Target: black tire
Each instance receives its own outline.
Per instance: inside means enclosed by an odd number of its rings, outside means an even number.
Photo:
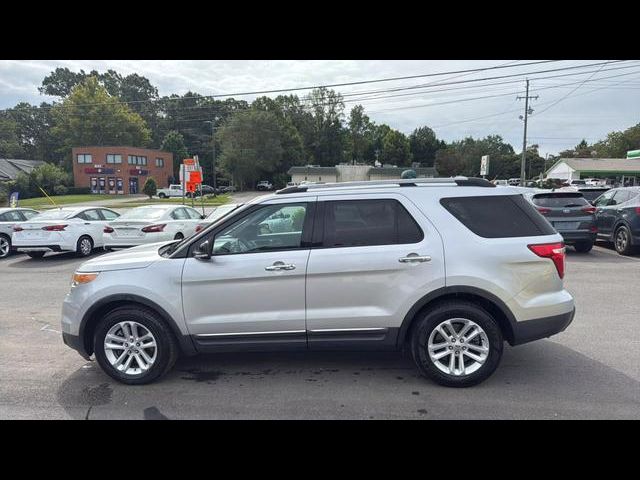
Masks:
[[[631,242],[631,234],[629,230],[626,226],[622,225],[617,228],[614,235],[614,247],[617,252],[621,255],[630,255],[635,252],[635,248]]]
[[[0,234],[0,248],[0,259],[5,258],[6,258],[11,255],[11,248],[12,246],[11,241],[11,237],[4,235]]]
[[[577,242],[574,246],[576,252],[583,253],[587,253],[591,251],[593,247],[594,243],[595,242],[589,241],[584,241],[582,242]]]
[[[184,235],[180,232],[179,232],[174,236],[174,240],[182,240],[184,237]]]
[[[163,193],[161,193],[157,196],[161,199],[167,198],[165,194]]]
[[[130,385],[138,385],[151,383],[166,374],[173,366],[178,357],[178,347],[175,337],[168,327],[153,310],[137,306],[123,306],[109,312],[100,322],[96,328],[93,341],[95,356],[102,370],[115,380]],[[104,340],[110,328],[116,324],[125,321],[134,321],[142,325],[152,333],[156,340],[157,348],[156,359],[152,366],[145,372],[135,375],[128,375],[114,368],[107,358],[104,348]]]
[[[31,252],[27,252],[27,254],[30,258],[34,259],[38,259],[42,258],[45,254],[47,252],[41,251],[35,251]]]
[[[83,235],[78,239],[76,247],[76,255],[79,257],[86,257],[92,254],[94,245],[93,240],[88,235]]]
[[[438,304],[424,313],[422,318],[418,319],[412,329],[410,340],[411,354],[420,374],[432,380],[441,385],[449,387],[469,387],[480,383],[492,375],[499,364],[503,349],[503,336],[499,326],[492,316],[486,311],[474,303],[466,301],[446,301]],[[446,320],[456,318],[468,319],[474,322],[484,330],[489,344],[489,351],[484,363],[476,370],[470,374],[464,375],[451,375],[440,370],[430,358],[427,347],[429,337],[434,329]]]

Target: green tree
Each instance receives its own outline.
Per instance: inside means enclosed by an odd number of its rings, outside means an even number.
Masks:
[[[267,111],[250,110],[243,112],[237,112],[218,132],[217,136],[222,148],[220,162],[223,168],[231,174],[237,184],[242,188],[254,185],[256,181],[265,175],[269,176],[282,168],[286,153],[287,145],[289,141],[287,129],[279,122],[275,114]]]
[[[0,158],[18,158],[22,157],[24,152],[18,135],[18,126],[16,122],[10,118],[5,116],[0,118]]]
[[[409,141],[410,149],[413,161],[421,163],[427,166],[433,166],[435,159],[435,155],[438,150],[444,147],[444,142],[438,140],[434,132],[431,128],[424,126],[425,127],[416,128],[409,137]]]
[[[382,140],[382,150],[380,156],[380,162],[394,164],[400,166],[410,166],[411,160],[409,141],[405,135],[396,130],[389,130]]]
[[[57,152],[60,146],[53,137],[51,131],[52,122],[51,113],[51,105],[44,102],[39,106],[30,104],[26,102],[20,102],[14,107],[6,111],[6,115],[15,122],[17,135],[26,159],[43,161],[61,164],[62,156]]]
[[[148,177],[143,187],[143,193],[147,195],[150,199],[157,193],[157,184],[154,178],[152,177]]]
[[[60,148],[67,156],[73,146],[99,145],[124,145],[144,147],[150,143],[150,132],[142,118],[108,93],[104,87],[100,85],[95,77],[90,77],[82,83],[73,88],[68,97],[61,103],[54,106],[52,110],[52,116],[54,124],[52,131],[53,135],[60,143]]]
[[[374,160],[370,157],[374,138],[374,125],[369,118],[364,112],[364,106],[358,105],[351,110],[347,124],[348,128],[348,145],[351,159],[356,162],[363,162],[369,160]]]
[[[344,157],[344,150],[342,121],[344,108],[344,103],[341,95],[333,90],[322,87],[311,91],[308,97],[309,108],[313,116],[314,139],[310,146],[314,162],[324,166],[332,166],[343,161]]]
[[[179,167],[183,159],[189,158],[189,154],[185,144],[183,135],[175,130],[171,130],[165,135],[160,149],[173,153],[173,168],[174,176],[176,176],[176,172],[178,172],[180,167]]]
[[[49,195],[56,195],[56,187],[63,186],[68,186],[72,184],[72,179],[71,175],[58,166],[49,163],[45,163],[36,167],[28,174],[24,173],[20,173],[16,176],[15,185],[17,190],[22,198],[35,197],[39,197],[43,196],[41,188]]]

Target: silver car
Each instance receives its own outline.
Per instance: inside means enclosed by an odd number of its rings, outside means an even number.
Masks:
[[[560,333],[572,322],[575,312],[574,299],[563,287],[565,249],[562,238],[516,188],[492,186],[487,180],[459,177],[448,179],[415,179],[294,186],[254,199],[185,241],[143,246],[89,260],[78,267],[62,310],[63,341],[87,359],[94,355],[103,371],[127,385],[149,383],[169,371],[179,355],[213,352],[261,350],[405,350],[411,353],[419,373],[445,386],[462,387],[477,384],[490,376],[500,363],[504,342],[517,345]],[[279,217],[277,231],[260,227]]]
[[[0,259],[10,255],[12,247],[12,242],[13,226],[22,222],[25,222],[41,212],[27,208],[0,208]]]

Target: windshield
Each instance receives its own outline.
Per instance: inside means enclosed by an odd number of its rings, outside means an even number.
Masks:
[[[535,195],[532,200],[535,205],[544,207],[555,208],[559,208],[574,207],[588,205],[588,203],[581,193],[557,193],[553,194],[545,194]]]
[[[208,215],[207,220],[214,222],[231,212],[238,208],[241,205],[232,204],[234,205],[225,205],[218,207],[212,212]]]
[[[159,219],[167,212],[167,208],[135,208],[126,212],[119,217],[119,220],[133,219],[150,220],[155,220]]]
[[[31,221],[48,220],[57,220],[64,219],[68,218],[78,211],[77,210],[63,209],[53,209],[42,213],[35,216],[30,219]]]

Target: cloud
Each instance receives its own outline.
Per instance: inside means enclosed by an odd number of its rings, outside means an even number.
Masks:
[[[46,75],[58,67],[89,71],[113,69],[123,74],[136,73],[146,77],[158,87],[160,95],[183,94],[189,91],[205,95],[214,95],[340,83],[479,68],[508,63],[508,61],[456,60],[233,60],[206,61],[202,60],[33,60],[25,61],[0,61],[0,108],[10,107],[23,100],[36,104],[53,99],[39,94],[37,89]],[[592,61],[563,61],[554,63],[527,66],[469,74],[453,74],[444,76],[338,87],[347,102],[346,115],[356,103],[350,93],[375,91],[360,102],[371,119],[408,133],[420,125],[434,126],[437,136],[449,141],[469,136],[482,137],[495,134],[503,136],[517,150],[521,149],[523,124],[518,118],[525,106],[515,98],[523,88],[523,82],[471,89],[472,83],[455,84],[447,88],[464,87],[454,90],[436,92],[428,84],[445,80],[459,81],[589,63]],[[624,129],[638,122],[637,111],[640,67],[608,73],[602,71],[593,76],[593,86],[586,83],[570,96],[539,116],[534,111],[529,128],[530,143],[538,143],[542,154],[558,152],[576,145],[583,137],[593,141],[603,138],[611,131]],[[581,81],[589,78],[590,73],[566,78],[532,81],[532,91],[541,98],[532,102],[533,109],[539,111],[566,95]],[[381,90],[408,87],[413,85],[427,85],[421,89],[379,93]],[[464,101],[468,98],[496,95],[492,98]],[[605,78],[617,73],[627,75],[614,79]],[[256,96],[242,97],[249,101]],[[558,86],[573,82],[572,86]],[[536,88],[546,88],[536,93]],[[482,119],[473,119],[501,114]]]

